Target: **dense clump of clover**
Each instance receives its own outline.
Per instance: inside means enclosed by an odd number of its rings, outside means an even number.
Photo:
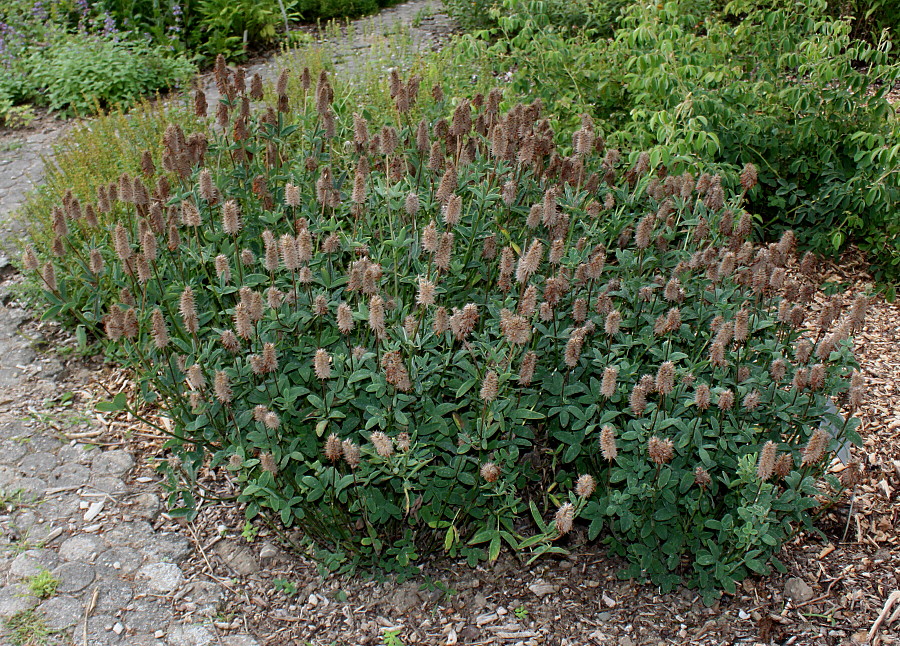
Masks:
[[[858,441],[856,420],[828,414],[830,401],[855,409],[862,395],[862,377],[852,370],[851,335],[863,323],[867,298],[816,300],[815,259],[796,260],[792,233],[766,246],[751,243],[752,217],[740,208],[743,195],[757,180],[750,164],[740,175],[740,193],[730,196],[723,177],[652,167],[648,156],[607,149],[587,116],[569,143],[556,136],[538,103],[501,109],[501,91],[449,104],[438,86],[421,98],[418,77],[389,79],[396,110],[375,124],[357,114],[339,118],[327,75],[313,82],[305,70],[292,105],[283,73],[271,108],[250,110],[264,96],[258,76],[249,81],[219,64],[216,127],[206,134],[169,129],[160,149],[143,153],[143,174],[100,188],[95,203],[83,205],[71,195],[52,217],[56,239],[43,264],[29,248],[23,263],[41,277],[52,314],[69,314],[106,336],[112,354],[134,370],[146,399],[158,401],[172,420],[171,459],[163,465],[174,488],[170,502],[191,514],[201,467],[230,475],[250,518],[264,513],[302,531],[317,555],[334,568],[361,563],[404,569],[437,545],[472,562],[497,558],[502,544],[536,553],[559,552],[580,517],[590,540],[600,537],[632,563],[626,572],[670,587],[680,582],[730,590],[751,571],[763,572],[794,528],[810,523],[810,511],[847,485],[824,473],[832,452],[846,440]],[[196,112],[206,114],[205,97],[196,94]],[[531,515],[537,527],[523,532],[522,518]],[[837,426],[832,434],[819,427],[824,418]]]

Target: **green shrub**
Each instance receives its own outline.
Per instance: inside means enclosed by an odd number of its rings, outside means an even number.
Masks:
[[[900,67],[890,56],[890,40],[867,44],[850,38],[851,24],[827,17],[825,0],[803,4],[736,0],[717,13],[717,2],[694,0],[632,5],[620,20],[613,41],[598,39],[592,29],[561,31],[550,19],[542,3],[507,0],[495,42],[467,39],[461,47],[467,59],[489,60],[498,71],[509,71],[515,93],[544,99],[566,125],[575,125],[581,112],[590,111],[611,144],[647,150],[655,161],[698,160],[707,170],[733,176],[748,159],[759,167],[760,186],[749,193],[748,209],[761,214],[764,236],[776,237],[787,228],[795,229],[802,246],[831,254],[854,242],[871,255],[877,277],[890,291],[900,269],[900,222],[895,205],[900,201],[900,149],[890,144],[900,133],[900,124],[886,95],[900,74]]]
[[[25,62],[38,102],[47,104],[51,109],[69,113],[88,114],[101,108],[119,105],[131,105],[144,95],[167,88],[184,81],[196,70],[184,60],[167,57],[160,49],[135,41],[116,41],[82,34],[68,37],[39,52],[33,52]]]
[[[173,514],[194,514],[196,479],[201,469],[225,470],[238,484],[248,518],[263,514],[300,529],[317,556],[335,569],[364,564],[405,571],[435,545],[470,562],[496,558],[503,545],[540,554],[560,551],[577,516],[631,563],[628,575],[647,576],[667,589],[679,582],[729,590],[752,571],[764,572],[791,531],[811,525],[811,510],[840,493],[842,484],[825,473],[826,455],[847,440],[858,441],[856,420],[827,414],[833,397],[856,404],[862,387],[847,338],[864,316],[865,296],[849,304],[837,296],[816,312],[808,308],[815,291],[809,257],[797,272],[791,234],[764,248],[750,244],[751,219],[739,205],[756,180],[752,166],[743,170],[741,193],[726,198],[722,178],[651,164],[649,156],[605,150],[588,117],[573,137],[576,154],[562,158],[538,104],[500,111],[500,93],[457,103],[453,115],[434,119],[447,106],[418,95],[418,82],[392,80],[397,108],[367,122],[321,78],[318,86],[257,115],[243,110],[241,90],[231,92],[230,115],[217,111],[221,129],[187,135],[174,124],[147,154],[139,177],[124,175],[90,204],[70,198],[37,226],[55,236],[43,266],[29,249],[23,263],[44,281],[48,316],[75,316],[91,331],[105,330],[110,355],[135,370],[143,397],[164,407],[172,422],[167,472]],[[818,427],[823,417],[838,426],[834,438]],[[124,393],[102,408],[128,408]],[[537,530],[522,530],[529,512]]]

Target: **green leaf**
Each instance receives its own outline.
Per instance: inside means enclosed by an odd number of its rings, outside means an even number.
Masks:
[[[98,402],[95,407],[98,412],[119,412],[128,410],[127,403],[127,397],[124,392],[120,392],[110,401],[106,401]]]

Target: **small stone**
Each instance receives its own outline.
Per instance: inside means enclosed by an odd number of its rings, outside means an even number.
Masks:
[[[104,507],[104,502],[103,500],[91,503],[88,509],[83,516],[83,520],[86,522],[90,522],[97,518],[102,511]]]
[[[265,543],[260,550],[260,556],[259,556],[261,564],[266,565],[277,559],[279,555],[278,549],[270,543]]]
[[[604,592],[601,597],[604,604],[609,608],[613,608],[617,605],[616,601]]]
[[[116,622],[113,626],[112,631],[118,635],[120,635],[124,631],[124,627],[121,622]]]
[[[558,592],[560,589],[559,585],[552,584],[541,582],[528,585],[528,589],[534,594],[539,597],[541,597]]]
[[[813,598],[814,592],[812,588],[802,579],[798,577],[791,577],[786,581],[784,591],[784,596],[795,604],[803,603]]]
[[[738,614],[739,618],[743,620],[748,620],[751,616],[751,615],[743,609],[739,609]]]
[[[619,646],[635,646],[635,643],[632,638],[626,635],[619,638],[618,642]]]
[[[119,449],[99,453],[94,456],[91,467],[94,474],[99,475],[108,475],[120,477],[126,474],[134,465],[134,458],[129,452]]]
[[[92,533],[100,531],[103,527],[102,523],[95,524],[83,527],[83,531],[87,533]]]
[[[607,611],[596,613],[595,618],[600,621],[609,621],[612,617],[612,613]]]
[[[158,630],[154,632],[154,637],[158,639],[162,639],[165,635],[164,631],[160,630]]]
[[[180,568],[176,565],[169,563],[154,563],[143,566],[137,572],[137,577],[148,579],[148,586],[153,590],[160,593],[166,594],[174,591],[180,587],[184,581],[184,576]]]

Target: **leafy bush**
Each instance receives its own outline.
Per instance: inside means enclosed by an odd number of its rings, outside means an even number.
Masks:
[[[2,8],[2,18],[9,21],[0,32],[0,61],[5,69],[0,79],[0,106],[33,103],[66,113],[88,114],[120,104],[131,105],[144,95],[173,87],[195,73],[195,68],[181,56],[174,56],[166,48],[154,46],[130,33],[118,31],[108,14],[92,14],[86,3],[76,4],[59,1],[46,4],[15,2]]]
[[[32,52],[25,62],[36,101],[47,104],[51,109],[70,113],[87,114],[103,108],[120,104],[131,105],[143,96],[187,80],[196,69],[183,59],[170,58],[157,48],[138,41],[126,42],[82,35],[68,36],[39,52]]]
[[[30,249],[23,264],[43,281],[48,316],[74,316],[92,332],[104,328],[110,354],[135,370],[144,399],[161,404],[172,419],[168,473],[173,513],[192,514],[200,469],[226,471],[238,484],[248,518],[265,513],[302,530],[319,558],[335,569],[373,563],[403,571],[436,544],[475,563],[497,557],[503,545],[536,553],[559,552],[577,517],[632,563],[627,573],[670,587],[679,582],[729,590],[751,571],[764,571],[792,530],[811,523],[810,510],[839,494],[843,484],[824,473],[826,454],[856,436],[857,421],[827,413],[833,396],[855,407],[862,389],[847,338],[864,316],[865,296],[848,305],[838,296],[814,310],[811,258],[795,266],[792,234],[763,248],[750,244],[751,218],[739,205],[756,180],[754,167],[743,169],[741,193],[726,199],[722,178],[652,164],[648,155],[605,150],[588,116],[572,138],[574,152],[567,156],[537,103],[500,112],[501,92],[458,102],[452,115],[436,118],[448,103],[419,97],[418,79],[391,78],[396,110],[349,117],[324,75],[290,98],[281,79],[275,108],[252,115],[242,82],[224,78],[227,100],[215,110],[220,128],[187,136],[176,124],[144,155],[140,176],[123,175],[88,204],[69,196],[39,227],[55,236],[43,265]],[[523,532],[521,518],[531,513],[538,531]],[[818,426],[823,417],[838,427],[833,436]],[[105,409],[129,407],[120,394]]]
[[[516,93],[540,97],[573,127],[581,111],[590,111],[611,143],[647,150],[654,159],[667,163],[688,157],[702,162],[709,171],[734,175],[748,159],[759,165],[760,186],[749,193],[749,208],[763,215],[764,230],[770,237],[792,227],[803,245],[829,254],[855,242],[872,256],[879,280],[889,287],[900,271],[900,222],[895,213],[900,194],[900,149],[890,144],[900,133],[900,126],[886,95],[900,74],[900,66],[890,58],[890,40],[868,44],[851,39],[849,23],[827,17],[825,2],[789,3],[736,0],[716,14],[716,2],[693,0],[632,5],[621,19],[612,41],[599,39],[591,28],[566,33],[555,27],[541,3],[506,0],[495,41],[468,39],[460,46],[466,57],[491,61],[499,70],[509,70]]]

